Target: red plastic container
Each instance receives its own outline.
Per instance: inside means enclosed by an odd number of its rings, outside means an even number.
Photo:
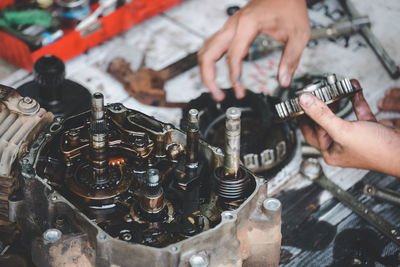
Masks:
[[[29,47],[22,41],[7,33],[0,31],[0,56],[16,66],[32,71],[34,62],[43,55],[52,54],[60,58],[64,61],[68,60],[76,56],[114,36],[147,19],[163,12],[169,8],[182,2],[183,0],[135,0],[122,6],[110,14],[99,19],[99,27],[92,31],[84,31],[64,30],[64,36],[52,44],[43,47],[34,51],[30,51]],[[0,9],[14,2],[12,0],[1,0]]]

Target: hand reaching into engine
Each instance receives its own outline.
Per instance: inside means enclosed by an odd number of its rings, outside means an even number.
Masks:
[[[304,137],[309,144],[320,150],[326,162],[331,165],[367,169],[383,172],[395,176],[400,177],[400,131],[385,126],[376,122],[376,120],[364,98],[361,92],[357,92],[353,97],[352,101],[358,121],[346,121],[336,116],[326,104],[311,94],[305,93],[300,96],[300,104],[309,118],[304,118],[301,122],[301,126]]]
[[[200,50],[198,55],[202,78],[206,86],[210,91],[216,101],[221,101],[225,98],[224,94],[215,81],[216,72],[215,65],[218,60],[226,53],[230,75],[230,79],[237,98],[242,98],[245,94],[245,90],[240,80],[242,61],[255,37],[260,33],[265,34],[278,41],[286,43],[279,66],[278,75],[279,84],[283,87],[288,87],[299,62],[302,52],[309,40],[310,36],[310,29],[306,3],[306,0],[253,0],[233,15],[226,23],[221,30],[208,39]]]

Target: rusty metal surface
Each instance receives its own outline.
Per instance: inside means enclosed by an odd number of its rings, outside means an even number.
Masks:
[[[136,72],[132,71],[128,62],[127,62],[122,58],[117,58],[111,61],[108,67],[108,72],[115,78],[123,84],[126,91],[133,97],[144,104],[165,107],[183,107],[186,103],[170,102],[166,101],[166,93],[164,90],[164,86],[167,80],[173,78],[197,65],[197,52],[191,54],[159,71],[151,69],[141,69]]]

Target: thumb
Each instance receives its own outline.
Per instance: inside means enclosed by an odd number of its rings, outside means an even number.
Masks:
[[[304,93],[300,95],[299,102],[305,113],[313,120],[322,128],[326,130],[329,135],[334,139],[341,134],[341,132],[347,121],[345,121],[335,115],[327,105],[319,99],[313,95],[309,93]]]

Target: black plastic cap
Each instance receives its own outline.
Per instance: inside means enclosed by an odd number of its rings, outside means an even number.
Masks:
[[[51,55],[47,55],[38,59],[34,65],[33,71],[34,75],[35,82],[41,86],[48,87],[56,87],[62,84],[65,79],[65,66],[62,60],[55,56]]]

